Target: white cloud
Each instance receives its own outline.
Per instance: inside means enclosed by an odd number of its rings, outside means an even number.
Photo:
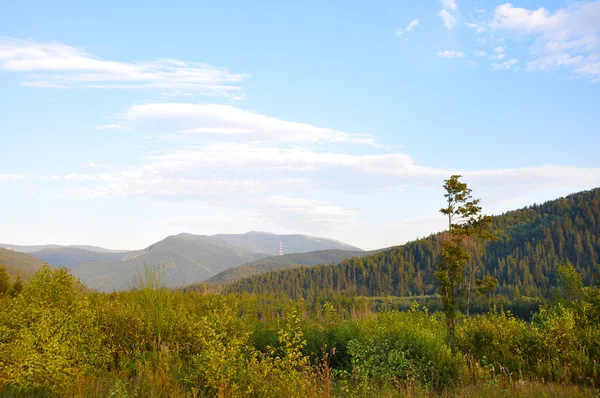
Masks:
[[[126,128],[119,124],[105,124],[107,125],[102,125],[96,126],[96,129],[101,130],[122,130]]]
[[[132,130],[147,133],[149,129],[158,127],[160,131],[186,131],[167,146],[153,146],[141,155],[132,153],[128,164],[104,166],[95,162],[89,163],[85,172],[64,174],[58,184],[66,186],[65,195],[93,198],[150,198],[159,203],[163,201],[223,209],[233,209],[261,220],[262,224],[294,231],[308,231],[322,235],[327,231],[337,231],[339,238],[366,223],[361,218],[363,202],[375,197],[383,198],[402,189],[410,193],[439,189],[441,180],[459,172],[479,193],[500,202],[543,189],[565,188],[571,190],[597,185],[600,180],[600,168],[583,169],[557,166],[463,171],[418,164],[411,156],[393,149],[376,149],[368,145],[341,146],[339,141],[352,142],[356,136],[320,127],[289,122],[228,107],[191,104],[148,104],[130,108],[124,112],[122,121]],[[303,131],[308,131],[307,138],[299,138]],[[378,222],[370,220],[374,231]],[[355,201],[359,194],[363,199]]]
[[[444,50],[446,51],[438,52],[437,55],[438,57],[451,58],[460,58],[464,56],[463,52],[451,50]]]
[[[494,52],[500,54],[500,53],[504,53],[504,52],[506,48],[505,46],[498,46],[494,48]]]
[[[419,24],[419,20],[417,19],[413,19],[407,26],[404,30],[401,28],[397,29],[396,34],[397,36],[401,36],[404,32],[412,32]]]
[[[480,22],[469,22],[465,23],[466,26],[473,29],[478,33],[482,33],[486,30],[486,26],[484,23]]]
[[[474,53],[474,55],[479,57],[483,57],[488,55],[488,53],[484,51],[478,51]]]
[[[355,134],[318,127],[304,123],[286,121],[263,115],[246,111],[230,105],[175,103],[157,103],[133,106],[124,113],[122,123],[129,125],[135,125],[147,129],[153,129],[168,133],[178,131],[189,136],[197,135],[203,138],[219,136],[234,136],[238,139],[280,141],[284,142],[309,143],[323,142],[328,143],[350,143],[368,145],[376,145],[374,138],[367,134]]]
[[[600,1],[584,1],[571,3],[566,7],[552,12],[545,8],[531,9],[513,7],[510,3],[495,7],[493,14],[493,19],[489,24],[490,28],[497,32],[501,32],[506,35],[514,35],[520,39],[528,38],[533,41],[530,47],[531,60],[527,64],[528,70],[545,70],[561,68],[566,68],[578,76],[588,78],[594,81],[600,81],[600,5]]]
[[[456,0],[441,0],[442,7],[445,9],[456,10],[457,8]]]
[[[307,225],[317,223],[324,226],[347,225],[358,219],[358,211],[333,202],[315,198],[319,192],[363,193],[368,194],[392,187],[437,187],[443,179],[460,172],[465,178],[494,197],[507,198],[544,188],[595,186],[600,180],[600,169],[554,166],[466,171],[444,169],[419,165],[409,155],[400,153],[374,154],[350,154],[337,151],[319,151],[308,148],[269,146],[259,143],[240,144],[216,143],[197,147],[182,145],[181,149],[146,155],[141,160],[141,164],[114,171],[65,175],[62,179],[73,185],[69,194],[90,197],[145,197],[173,201],[192,201],[209,205],[254,211],[269,217],[276,224],[298,230],[307,230]],[[504,191],[498,187],[511,187],[510,191]]]
[[[408,32],[409,32],[413,31],[415,27],[419,25],[419,20],[417,19],[413,19],[408,25],[405,30]]]
[[[510,60],[500,63],[492,63],[492,69],[497,70],[508,70],[514,67],[518,62],[518,60],[514,59],[510,59]]]
[[[443,21],[447,29],[450,31],[455,27],[458,22],[457,18],[445,9],[444,9],[439,12],[439,15]]]
[[[138,62],[122,62],[102,59],[83,51],[58,42],[40,42],[0,37],[0,68],[6,71],[26,73],[22,85],[31,87],[64,88],[142,89],[147,88],[196,93],[206,95],[239,98],[243,91],[240,83],[246,79],[248,75],[231,73],[225,69],[197,62],[189,62],[171,59],[162,59]]]
[[[274,196],[267,199],[270,209],[266,214],[273,218],[275,212],[277,219],[272,221],[278,221],[286,226],[285,224],[291,222],[290,218],[296,217],[300,217],[302,222],[307,222],[313,224],[345,224],[352,223],[358,220],[358,212],[342,208],[325,201],[310,199],[281,196]]]

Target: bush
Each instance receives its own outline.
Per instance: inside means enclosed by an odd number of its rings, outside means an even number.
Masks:
[[[593,384],[598,382],[597,358],[594,353],[600,334],[597,327],[584,328],[575,311],[559,304],[549,308],[541,308],[530,323],[517,319],[509,312],[499,311],[467,319],[459,329],[457,335],[457,342],[459,349],[481,363],[483,361],[491,365],[497,370],[503,368],[515,376],[529,375],[548,381],[572,382]]]
[[[103,334],[99,328],[96,315],[77,280],[63,268],[53,270],[44,267],[25,285],[21,294],[4,302],[5,306],[0,313],[0,379],[11,385],[21,388],[47,389],[51,391],[59,391],[74,383],[77,377],[103,368],[110,361]]]
[[[360,327],[360,336],[349,343],[348,350],[352,358],[355,378],[362,387],[366,388],[373,383],[393,385],[397,387],[416,384],[424,388],[441,389],[452,386],[457,383],[463,362],[459,356],[452,353],[445,340],[445,331],[438,321],[425,313],[414,312],[410,313],[399,313],[391,312],[363,322]]]

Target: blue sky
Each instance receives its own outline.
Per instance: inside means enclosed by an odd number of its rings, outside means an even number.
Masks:
[[[328,236],[368,249],[398,244],[442,229],[443,179],[458,172],[483,200],[484,211],[494,214],[600,185],[600,122],[600,1],[418,1],[215,2],[3,2],[0,6],[0,131],[1,139],[0,174],[0,242],[19,244],[95,244],[113,248],[140,248],[175,232],[206,234],[260,230]]]

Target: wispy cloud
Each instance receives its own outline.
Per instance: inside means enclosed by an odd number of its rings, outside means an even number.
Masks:
[[[0,69],[11,72],[26,73],[21,85],[30,87],[51,88],[151,89],[158,89],[174,92],[191,92],[204,95],[240,98],[243,94],[243,89],[240,84],[249,76],[245,74],[234,74],[225,69],[198,62],[189,62],[172,59],[158,59],[150,61],[124,62],[102,59],[79,49],[57,42],[41,42],[0,37]]]
[[[271,210],[265,213],[271,218],[277,217],[273,221],[284,224],[290,222],[290,218],[296,217],[300,217],[303,222],[307,222],[313,224],[347,224],[352,223],[358,220],[358,212],[346,209],[325,201],[310,199],[285,196],[274,196],[267,199]]]
[[[119,124],[105,124],[107,125],[102,125],[96,126],[96,129],[101,130],[124,130],[125,128],[125,127]]]
[[[417,19],[413,19],[404,29],[400,28],[396,31],[396,35],[400,36],[405,32],[412,32],[419,24],[419,20]]]
[[[413,31],[415,27],[419,25],[419,20],[417,19],[413,19],[408,25],[405,30],[408,32],[409,32]]]
[[[457,8],[456,0],[441,0],[441,4],[444,9],[454,10],[458,9]]]
[[[527,70],[547,70],[563,68],[572,72],[577,76],[587,78],[595,82],[600,82],[600,1],[571,2],[567,7],[552,12],[545,8],[531,9],[515,7],[508,3],[497,6],[494,10],[489,26],[494,32],[519,39],[528,38],[533,41],[530,47],[531,60],[527,64]]]
[[[437,55],[438,57],[449,58],[462,58],[464,54],[463,52],[452,50],[446,50],[444,51],[438,52]]]
[[[457,18],[445,9],[444,9],[439,12],[439,15],[444,23],[444,24],[449,31],[451,31],[455,27],[458,22]]]
[[[497,70],[508,70],[515,67],[517,65],[518,61],[517,59],[510,59],[510,60],[500,63],[492,63],[492,69]]]
[[[246,140],[263,140],[302,143],[345,143],[377,146],[373,136],[366,134],[358,134],[343,132],[299,122],[286,121],[260,114],[247,111],[230,105],[207,104],[171,103],[157,103],[133,106],[124,113],[121,125],[140,125],[147,130],[153,130],[165,133],[178,132],[186,135],[188,139],[195,135],[203,139],[227,136],[233,136],[237,139]]]
[[[486,26],[485,23],[479,22],[466,22],[465,25],[470,28],[475,30],[478,33],[482,33],[486,30]]]
[[[91,197],[148,197],[160,200],[179,201],[193,201],[239,209],[246,209],[271,215],[276,223],[292,228],[305,228],[307,223],[321,223],[328,225],[347,224],[359,217],[357,212],[332,202],[326,202],[312,197],[317,192],[372,193],[385,188],[398,187],[437,187],[442,179],[456,173],[462,174],[470,181],[505,198],[544,188],[572,187],[576,189],[596,184],[600,179],[600,168],[585,169],[560,166],[545,166],[522,168],[467,171],[445,169],[419,165],[408,154],[394,153],[375,155],[320,151],[315,149],[269,146],[259,143],[240,144],[216,143],[209,145],[187,148],[145,156],[139,165],[106,172],[94,172],[64,175],[63,179],[73,185],[69,192],[73,195]],[[499,186],[514,189],[510,195],[499,191]]]
[[[459,9],[457,5],[456,0],[441,0],[442,9],[438,14],[442,20],[448,31],[452,31],[455,26],[457,25],[458,21],[457,17],[458,13],[457,9]]]
[[[317,126],[287,121],[241,110],[232,106],[188,104],[146,104],[128,108],[120,121],[134,131],[181,131],[179,138],[168,145],[150,148],[141,155],[132,154],[127,164],[105,166],[91,162],[83,172],[63,174],[58,184],[67,186],[65,194],[93,198],[145,197],[161,201],[185,202],[249,212],[277,226],[300,231],[324,231],[361,224],[359,210],[334,199],[338,193],[348,198],[355,194],[370,195],[389,189],[405,188],[413,190],[438,188],[441,180],[459,172],[494,198],[512,198],[542,187],[550,189],[564,187],[575,190],[595,185],[600,181],[600,168],[585,169],[559,166],[544,166],[525,168],[478,170],[456,170],[419,164],[409,155],[390,148],[374,149],[369,135],[345,133]],[[510,191],[501,187],[511,186]]]

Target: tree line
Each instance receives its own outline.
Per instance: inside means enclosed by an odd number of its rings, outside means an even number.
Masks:
[[[484,281],[487,275],[497,279],[497,286],[492,294],[495,299],[509,301],[532,297],[552,298],[558,286],[558,267],[563,264],[573,263],[584,284],[591,284],[599,272],[600,246],[600,189],[595,189],[492,217],[489,232],[497,238],[492,241],[470,236],[464,241],[471,258],[468,267],[474,270],[472,279]],[[364,296],[426,296],[438,293],[438,282],[435,277],[436,266],[439,262],[444,241],[448,239],[447,231],[372,255],[344,260],[338,264],[299,268],[273,272],[240,280],[225,286],[224,292],[237,292],[281,294],[291,298],[311,300],[317,297],[332,293],[343,293]]]

